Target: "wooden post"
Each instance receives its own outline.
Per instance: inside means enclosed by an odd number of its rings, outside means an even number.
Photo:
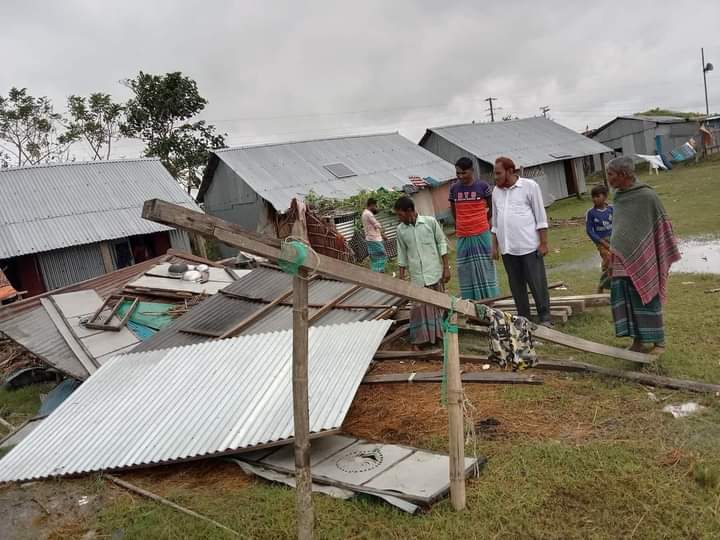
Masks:
[[[312,504],[312,480],[310,466],[308,377],[308,292],[307,270],[300,269],[293,282],[293,351],[292,376],[294,427],[294,443],[296,478],[296,504],[297,538],[301,540],[311,540],[313,535],[314,514]]]
[[[602,173],[603,182],[605,186],[609,188],[609,184],[608,183],[606,166],[605,161],[605,154],[601,152],[600,156],[600,160]]]
[[[464,424],[462,407],[463,397],[460,364],[459,344],[458,333],[448,333],[447,393],[449,424],[449,472],[451,504],[455,510],[463,510],[466,505],[464,451]],[[454,314],[450,322],[453,326],[458,324],[458,316]]]

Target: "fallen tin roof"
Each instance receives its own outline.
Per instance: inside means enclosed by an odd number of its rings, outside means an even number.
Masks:
[[[292,372],[292,331],[245,336],[174,349],[128,354],[111,359],[72,394],[38,427],[0,461],[0,482],[19,481],[160,464],[225,454],[288,442],[293,437]],[[309,329],[309,389],[310,433],[316,435],[334,433],[340,428],[360,383],[391,321],[372,321]]]
[[[258,318],[245,327],[238,335],[285,330],[292,328],[292,307],[288,305],[277,305],[265,313],[260,313],[268,304],[292,288],[292,276],[274,268],[260,267],[231,284],[220,293],[207,299],[168,325],[155,335],[137,346],[135,352],[147,351],[205,342],[221,335],[249,317],[258,314]],[[312,323],[317,326],[372,320],[381,317],[388,308],[358,309],[333,308]],[[320,278],[310,282],[308,295],[310,306],[323,305],[353,288],[352,284]],[[404,303],[404,299],[369,289],[361,288],[340,303],[357,306],[389,306]],[[309,310],[310,319],[320,309],[312,306]]]

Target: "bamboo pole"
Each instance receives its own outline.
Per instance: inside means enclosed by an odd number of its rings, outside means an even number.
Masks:
[[[106,474],[105,477],[112,482],[119,486],[155,501],[170,507],[185,514],[207,522],[217,527],[226,531],[234,536],[240,537],[241,535],[236,531],[212,519],[177,504],[151,492],[134,485],[110,474]]]
[[[448,332],[447,392],[449,425],[449,465],[450,497],[453,508],[459,511],[464,509],[466,505],[464,456],[464,431],[462,405],[463,397],[460,364],[459,341],[457,332]],[[458,314],[453,314],[450,324],[458,325]]]
[[[292,376],[294,427],[294,441],[296,480],[296,506],[297,536],[299,540],[309,540],[313,538],[313,530],[314,518],[311,494],[312,490],[312,480],[310,466],[308,375],[308,283],[306,270],[300,269],[293,281],[293,351]]]

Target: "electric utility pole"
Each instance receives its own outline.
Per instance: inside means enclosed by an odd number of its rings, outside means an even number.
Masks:
[[[550,110],[550,107],[548,106],[543,106],[539,108],[542,113],[544,118],[547,118],[547,114]]]
[[[489,111],[491,122],[495,122],[495,118],[494,116],[495,110],[493,106],[493,101],[497,101],[498,99],[499,98],[490,97],[485,99],[485,101],[489,103],[489,109],[486,109],[486,111]]]

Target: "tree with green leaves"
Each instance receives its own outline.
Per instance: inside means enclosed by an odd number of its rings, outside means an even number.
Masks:
[[[68,97],[68,112],[70,119],[67,136],[77,140],[84,140],[91,149],[93,160],[109,159],[111,154],[112,142],[120,137],[120,125],[123,117],[124,105],[114,102],[109,94],[99,93],[93,93],[87,98],[74,95]]]
[[[172,175],[189,190],[200,184],[201,171],[207,162],[209,150],[225,147],[224,135],[216,133],[215,127],[202,120],[191,121],[205,108],[207,101],[200,95],[195,81],[179,72],[168,73],[164,75],[154,75],[141,72],[133,79],[128,80],[126,84],[132,91],[134,96],[126,105],[126,119],[120,130],[125,136],[142,139],[146,144],[145,155],[149,157],[159,157]]]
[[[75,140],[69,133],[60,131],[64,120],[61,114],[55,112],[51,101],[46,97],[35,97],[29,94],[26,88],[19,89],[12,87],[7,96],[0,96],[0,161],[6,166],[10,165],[19,167],[57,161],[68,160],[68,149]]]

